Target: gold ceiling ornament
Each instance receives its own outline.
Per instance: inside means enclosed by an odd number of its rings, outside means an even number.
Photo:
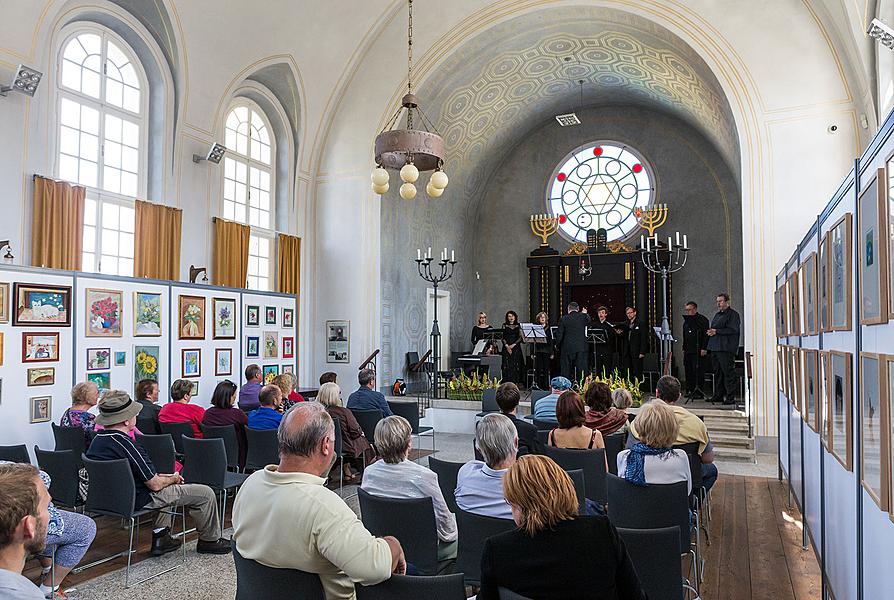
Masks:
[[[415,184],[419,177],[421,171],[434,171],[425,188],[429,197],[436,198],[441,196],[448,183],[448,177],[442,170],[444,159],[444,142],[434,126],[419,106],[418,97],[413,93],[412,84],[413,65],[412,44],[413,25],[412,14],[412,0],[408,0],[408,61],[407,94],[403,96],[400,106],[376,138],[374,147],[376,167],[372,172],[372,188],[374,193],[381,195],[389,190],[389,175],[387,168],[399,170],[402,183],[399,192],[401,197],[406,200],[412,200],[417,193]],[[406,127],[402,129],[392,129],[398,121],[404,109],[406,112]],[[419,116],[418,122],[422,129],[414,128],[414,114]]]
[[[635,250],[623,242],[619,241],[615,241],[613,242],[609,242],[607,245],[608,250],[612,253],[623,253],[632,252]]]
[[[563,256],[579,256],[585,254],[588,250],[588,246],[581,242],[574,242],[564,253],[563,251]]]

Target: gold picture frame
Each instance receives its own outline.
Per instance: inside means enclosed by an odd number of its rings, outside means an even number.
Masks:
[[[816,432],[820,431],[819,417],[821,401],[819,391],[819,382],[820,372],[818,360],[818,351],[813,349],[802,349],[803,367],[803,406],[802,417],[809,427]]]
[[[803,303],[804,327],[803,331],[807,336],[819,334],[819,316],[817,291],[818,287],[817,282],[817,256],[815,252],[811,252],[802,263],[800,267],[801,288]]]
[[[799,278],[799,274],[796,269],[788,276],[786,285],[787,297],[788,334],[791,336],[799,336],[801,332],[800,293]]]
[[[859,249],[859,271],[861,292],[859,317],[861,325],[873,325],[887,323],[889,318],[888,297],[888,240],[884,238],[887,234],[887,187],[885,179],[885,168],[878,168],[876,172],[876,176],[859,195],[857,206],[858,211],[857,228],[857,245]]]
[[[851,213],[846,213],[830,228],[826,235],[826,239],[829,271],[827,286],[829,309],[829,323],[832,331],[850,331],[852,327],[853,287],[853,245],[852,241],[853,223],[853,217]]]
[[[832,454],[847,471],[853,471],[853,411],[852,354],[834,350],[829,352],[827,387],[829,412],[829,445]]]
[[[887,388],[887,382],[883,383],[884,371],[882,355],[870,352],[860,352],[859,357],[860,361],[860,400],[862,405],[860,429],[861,471],[861,485],[882,511],[888,511],[890,498],[889,464],[890,446],[890,424]]]

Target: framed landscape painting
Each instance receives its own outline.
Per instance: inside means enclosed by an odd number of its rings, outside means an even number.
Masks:
[[[115,290],[95,289],[87,288],[85,292],[86,316],[86,337],[122,337],[123,292]]]
[[[213,339],[235,339],[236,335],[236,321],[235,317],[236,305],[235,299],[219,298],[212,298],[212,311],[214,315],[213,330]]]
[[[27,284],[15,282],[13,289],[14,304],[13,317],[13,326],[26,326],[67,327],[71,325],[71,286],[56,286],[37,284]],[[8,294],[4,293],[3,311],[6,311]],[[5,292],[8,292],[8,284],[6,284]],[[7,318],[4,322],[8,321],[8,313]]]
[[[133,350],[134,354],[134,383],[144,380],[159,381],[160,351],[159,346],[136,345]]]
[[[817,277],[817,266],[816,253],[811,253],[802,264],[800,270],[800,275],[802,287],[802,294],[803,302],[805,335],[815,335],[819,333],[818,326]]]
[[[87,351],[87,371],[106,370],[110,369],[111,353],[110,348],[89,348]]]
[[[27,369],[27,386],[34,386],[53,385],[55,382],[55,368],[51,367],[46,367],[44,368],[33,368]]]
[[[178,307],[179,320],[178,335],[179,339],[205,339],[205,297],[184,295],[178,297],[179,302]]]
[[[836,331],[850,331],[851,325],[853,269],[852,238],[852,213],[847,213],[836,222],[827,234],[828,244],[829,282],[829,291],[831,330]]]
[[[22,335],[22,362],[51,362],[59,360],[59,332],[48,333],[30,332],[24,332]]]
[[[881,384],[883,371],[879,354],[861,352],[860,357],[860,394],[862,405],[862,418],[860,426],[860,438],[862,485],[883,512],[888,510],[889,491],[888,472],[890,430],[887,403],[886,385]]]
[[[144,337],[161,336],[162,332],[161,327],[162,320],[161,297],[161,293],[134,292],[134,336],[139,337]]]
[[[886,198],[886,185],[884,179],[884,169],[877,169],[877,176],[860,195],[858,202],[858,229],[857,244],[859,249],[860,279],[861,296],[860,301],[860,323],[866,325],[887,323],[888,319],[887,280],[888,271],[887,252],[888,248],[886,214],[887,203]]]
[[[836,351],[830,351],[829,356],[829,373],[827,390],[829,395],[829,443],[832,453],[847,471],[852,471],[852,400],[852,354]]]
[[[215,349],[215,376],[227,376],[232,374],[232,349],[228,348],[224,349]]]
[[[106,390],[110,389],[110,372],[107,371],[105,372],[87,373],[87,380],[96,384],[99,390]]]

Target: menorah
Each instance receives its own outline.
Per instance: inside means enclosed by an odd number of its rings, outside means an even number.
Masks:
[[[641,238],[640,251],[643,264],[651,272],[662,276],[662,321],[660,331],[661,352],[660,357],[662,375],[669,375],[671,367],[670,360],[671,347],[674,340],[670,327],[667,313],[668,297],[668,276],[680,270],[685,266],[689,251],[688,236],[684,234],[681,239],[681,234],[677,231],[675,239],[668,235],[666,247],[660,243],[657,235]],[[666,205],[664,210],[666,218]]]
[[[666,222],[668,212],[668,208],[666,204],[658,204],[652,207],[643,209],[638,207],[634,213],[640,227],[648,231],[650,238],[654,235],[656,230]]]
[[[530,216],[530,225],[532,232],[542,239],[541,248],[548,247],[548,238],[556,232],[560,223],[564,221],[563,216],[556,216],[548,214],[538,214]]]

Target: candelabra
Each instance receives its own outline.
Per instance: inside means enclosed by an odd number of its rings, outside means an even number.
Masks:
[[[652,207],[644,209],[640,208],[636,208],[634,214],[640,227],[648,231],[649,238],[655,235],[655,230],[661,226],[666,222],[668,212],[668,208],[666,204],[659,204]]]
[[[436,265],[441,269],[432,270],[433,258],[431,254],[431,247],[429,247],[424,257],[421,253],[421,249],[417,249],[417,256],[415,260],[420,277],[432,284],[434,292],[433,309],[433,320],[430,338],[433,369],[431,396],[433,400],[437,398],[438,390],[438,383],[440,364],[440,335],[437,310],[438,304],[438,286],[445,281],[449,280],[453,275],[456,262],[454,251],[450,251],[448,260],[448,251],[445,247]]]
[[[668,361],[670,354],[673,337],[670,327],[667,313],[668,297],[668,275],[682,269],[685,265],[689,250],[687,234],[682,236],[676,231],[675,239],[669,236],[666,246],[662,246],[657,235],[646,237],[641,236],[640,252],[644,266],[653,273],[660,274],[662,278],[662,320],[660,336],[661,350],[660,358],[663,375],[670,374],[670,365]]]
[[[530,216],[530,226],[533,233],[537,236],[541,238],[541,248],[548,248],[548,238],[557,231],[559,225],[564,222],[564,214],[558,217],[547,214],[539,214]]]

